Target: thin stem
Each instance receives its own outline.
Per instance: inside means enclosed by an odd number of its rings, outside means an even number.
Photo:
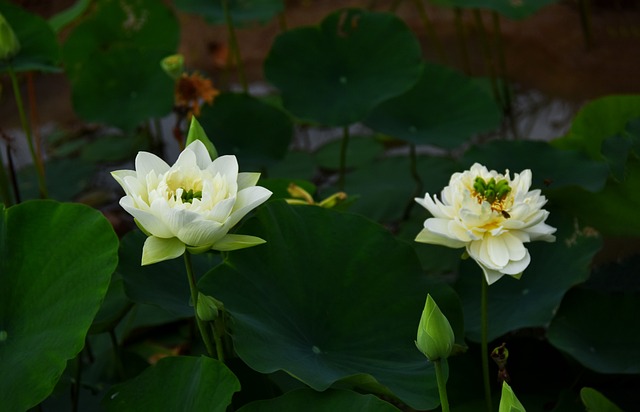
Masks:
[[[425,28],[426,33],[430,41],[436,50],[439,57],[442,62],[447,63],[447,58],[443,48],[442,44],[439,39],[432,23],[429,17],[425,7],[422,0],[414,0],[414,3],[418,11],[421,20]]]
[[[500,21],[500,17],[497,12],[493,11],[492,16],[494,33],[496,38],[496,46],[498,54],[499,74],[501,79],[502,93],[504,100],[504,106],[503,108],[508,118],[511,131],[515,140],[519,140],[519,136],[515,114],[513,109],[511,88],[507,78],[507,67]]]
[[[455,23],[458,42],[458,45],[462,59],[462,63],[465,74],[470,75],[471,71],[470,61],[468,49],[467,47],[464,28],[462,20],[462,9],[457,7],[454,9],[455,13]]]
[[[83,351],[81,351],[77,358],[77,366],[75,377],[75,381],[71,388],[72,402],[72,412],[77,412],[79,409],[79,398],[81,387],[81,383],[83,366],[82,357]]]
[[[412,209],[416,203],[414,199],[422,194],[423,187],[423,183],[421,178],[418,172],[417,165],[417,155],[416,148],[415,144],[411,143],[409,147],[410,173],[415,183],[414,191],[409,202],[405,208],[403,215],[403,220],[408,220]]]
[[[591,27],[591,19],[590,4],[590,0],[578,0],[580,12],[580,20],[586,49],[589,50],[593,47],[593,37]]]
[[[488,412],[492,412],[492,405],[489,375],[489,363],[488,340],[487,342],[488,334],[488,311],[487,307],[488,297],[488,285],[483,275],[481,282],[482,285],[481,290],[481,354],[485,399]]]
[[[13,197],[10,185],[10,180],[4,165],[3,159],[0,153],[0,195],[2,204],[8,207],[13,204]],[[9,147],[7,143],[7,154],[10,155]]]
[[[236,64],[238,69],[238,75],[244,93],[248,93],[248,85],[245,73],[244,66],[241,55],[232,16],[229,9],[228,0],[221,0],[229,37],[229,45]]]
[[[115,359],[116,367],[117,372],[120,379],[125,380],[125,371],[124,366],[122,362],[120,347],[114,329],[109,329],[109,335],[113,350]]]
[[[280,31],[283,32],[287,30],[287,21],[286,17],[285,10],[284,10],[278,14],[278,22]]]
[[[194,313],[199,330],[208,353],[210,357],[214,357],[216,352],[214,348],[205,322],[198,317],[197,312],[198,292],[193,271],[190,252],[185,251],[184,256],[185,265],[192,299],[194,307]]]
[[[498,90],[496,78],[496,72],[494,66],[487,34],[482,18],[481,11],[478,9],[474,9],[473,13],[477,27],[480,31],[480,38],[486,70],[488,70],[493,94],[496,101],[501,102],[500,94]]]
[[[446,381],[442,368],[441,360],[437,360],[433,362],[435,367],[437,381],[439,394],[441,405],[442,412],[449,412],[449,405],[447,392],[446,387]]]
[[[343,129],[343,137],[341,147],[340,155],[339,176],[339,190],[344,190],[345,183],[345,179],[347,164],[346,166],[347,160],[347,152],[349,140],[349,126],[344,126]]]
[[[210,324],[211,331],[213,335],[215,343],[217,356],[218,360],[224,363],[225,356],[224,351],[224,345],[222,341],[222,337],[224,333],[224,325],[219,321],[222,316],[224,316],[221,312],[218,318],[212,322],[209,322]]]
[[[48,197],[45,180],[44,168],[36,153],[29,125],[26,116],[20,90],[17,77],[11,65],[8,66],[8,71],[12,84],[15,99],[22,127],[25,134],[32,159],[37,172],[39,188],[41,197],[46,198]]]
[[[39,122],[39,118],[37,109],[35,88],[33,78],[33,72],[29,71],[26,76],[27,78],[27,92],[29,104],[30,117],[31,121],[33,138],[34,139],[36,155],[41,165],[43,165],[42,143],[40,133],[38,128]]]

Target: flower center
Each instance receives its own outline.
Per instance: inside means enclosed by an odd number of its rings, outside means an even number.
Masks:
[[[505,208],[505,199],[512,190],[509,185],[509,183],[505,178],[497,181],[493,178],[487,181],[480,177],[476,177],[473,187],[474,190],[473,195],[477,199],[479,204],[486,200],[490,204],[493,211],[499,212],[506,218],[510,217]]]
[[[183,191],[181,197],[183,203],[192,203],[192,202],[194,198],[200,200],[201,200],[202,196],[202,191],[195,191],[194,193],[193,189],[189,189],[187,192],[183,187]]]

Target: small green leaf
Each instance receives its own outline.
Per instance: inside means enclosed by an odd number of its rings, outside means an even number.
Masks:
[[[155,365],[148,368],[141,374],[135,378],[121,384],[114,385],[106,395],[102,402],[107,411],[119,412],[154,411],[198,411],[225,412],[234,393],[240,390],[240,383],[234,375],[222,362],[206,357],[186,357],[180,356],[163,358]]]

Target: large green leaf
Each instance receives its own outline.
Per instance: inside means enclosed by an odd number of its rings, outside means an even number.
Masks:
[[[298,118],[335,126],[344,126],[361,120],[380,102],[405,92],[416,83],[422,70],[421,51],[417,39],[403,21],[391,14],[369,12],[353,9],[345,9],[333,13],[323,20],[319,27],[303,27],[290,30],[277,37],[266,59],[264,68],[266,78],[281,91],[285,108]]]
[[[220,154],[234,154],[240,158],[241,166],[245,171],[247,167],[261,169],[284,157],[291,141],[293,133],[293,126],[291,120],[285,113],[271,105],[245,94],[224,93],[216,97],[212,106],[204,106],[199,120],[203,128],[217,149]]]
[[[417,258],[410,245],[396,239],[382,227],[360,216],[311,206],[290,206],[278,200],[261,207],[256,216],[245,223],[242,229],[266,240],[264,245],[230,253],[226,262],[205,275],[198,285],[202,291],[221,300],[233,318],[232,335],[236,352],[251,367],[265,374],[283,369],[318,391],[325,390],[337,381],[356,374],[369,374],[414,409],[430,409],[439,404],[433,368],[414,345],[420,316],[429,287],[426,283]],[[450,301],[442,305],[451,308]],[[441,300],[448,296],[443,292]]]
[[[55,33],[46,21],[37,15],[32,14],[9,2],[2,0],[0,4],[0,13],[4,16],[16,35],[20,44],[20,51],[8,61],[0,60],[0,72],[6,71],[10,64],[14,71],[28,71],[32,70],[49,71],[59,71],[60,52]]]
[[[582,287],[571,291],[562,302],[557,314],[549,328],[548,335],[549,340],[554,346],[567,353],[585,366],[602,373],[616,373],[635,374],[640,373],[640,301],[640,279],[638,275],[640,267],[640,256],[618,263],[603,265],[594,272],[591,279]]]
[[[410,159],[403,156],[396,156],[381,159],[358,169],[347,176],[345,190],[349,196],[359,197],[350,210],[362,214],[377,221],[390,222],[400,219],[409,203],[414,203],[414,196],[424,196],[424,192],[437,193],[448,183],[451,174],[459,168],[454,162],[448,159],[422,156],[417,158],[416,169],[422,181],[419,192],[415,192],[418,185],[411,176]]]
[[[372,395],[366,395],[344,390],[329,390],[321,393],[308,389],[300,389],[285,394],[277,398],[267,400],[257,401],[243,407],[237,412],[295,412],[299,411],[314,412],[323,412],[346,411],[355,412],[360,411],[365,412],[398,412],[399,409],[384,401]]]
[[[230,14],[235,25],[240,25],[253,22],[266,22],[284,10],[283,0],[226,0],[228,4]],[[193,13],[203,17],[211,24],[226,24],[224,9],[222,5],[222,0],[175,0],[175,6],[179,9],[189,13]]]
[[[177,20],[170,10],[163,3],[152,0],[104,0],[97,3],[91,15],[75,27],[63,47],[63,56],[67,73],[71,84],[74,110],[87,121],[102,122],[125,129],[131,129],[149,118],[163,116],[171,111],[174,97],[174,83],[162,70],[159,63],[166,56],[175,53],[179,38],[179,28]]]
[[[554,145],[564,148],[580,149],[594,159],[602,159],[601,148],[603,141],[623,131],[630,120],[640,117],[640,95],[614,95],[601,98],[587,103],[579,112],[573,120],[569,133],[564,137],[553,141]]]
[[[194,309],[190,302],[190,291],[187,279],[184,261],[182,257],[146,266],[141,266],[142,245],[147,237],[140,231],[135,229],[122,238],[120,249],[120,258],[117,271],[123,278],[125,292],[130,299],[137,303],[150,304],[161,308],[174,315],[186,317],[194,316]],[[196,277],[200,277],[220,261],[219,255],[211,253],[193,255],[192,263]]]
[[[492,10],[512,19],[523,19],[533,14],[543,7],[558,1],[559,0],[430,0],[432,3],[443,6],[464,8],[469,9],[483,9]]]
[[[449,68],[433,64],[427,64],[418,83],[407,92],[383,103],[373,110],[364,123],[375,130],[415,144],[430,144],[453,149],[468,140],[472,135],[495,129],[500,123],[502,117],[500,108],[490,95],[476,82],[461,73]]]
[[[585,281],[589,276],[589,266],[594,255],[600,248],[602,243],[600,237],[587,228],[582,229],[574,225],[573,219],[569,217],[558,217],[552,211],[548,223],[558,228],[556,243],[534,242],[526,244],[530,252],[532,261],[519,280],[507,275],[488,288],[488,339],[492,340],[508,332],[527,327],[546,327],[553,317],[565,293],[573,286]],[[463,303],[467,336],[472,341],[480,341],[480,282],[484,280],[481,270],[471,258],[461,264],[461,273],[455,287]]]
[[[51,201],[29,201],[5,210],[0,207],[0,336],[0,393],[3,409],[9,411],[22,411],[36,405],[50,394],[65,368],[68,360],[74,358],[84,346],[85,337],[107,291],[111,274],[116,267],[118,240],[111,226],[101,213],[84,205],[59,203]]]
[[[625,236],[640,236],[640,219],[638,219],[638,211],[640,207],[640,161],[632,158],[626,165],[624,180],[620,182],[609,179],[604,189],[597,193],[592,193],[579,189],[569,189],[553,194],[553,200],[558,203],[562,203],[565,207],[577,216],[585,224],[595,227],[599,231],[606,235]]]
[[[157,364],[146,369],[142,374],[131,380],[114,386],[107,394],[103,400],[103,404],[108,411],[120,412],[155,411],[161,412],[194,411],[224,412],[229,404],[234,392],[240,391],[240,385],[237,379],[233,374],[222,362],[206,357],[169,357],[160,360]]]

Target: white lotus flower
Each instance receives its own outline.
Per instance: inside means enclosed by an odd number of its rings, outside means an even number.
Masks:
[[[426,208],[434,216],[424,221],[424,228],[416,237],[415,241],[455,248],[465,247],[467,252],[482,268],[488,284],[492,284],[506,274],[519,278],[530,262],[530,254],[523,244],[534,240],[555,241],[553,233],[557,230],[544,222],[550,213],[542,208],[547,201],[538,189],[529,191],[532,175],[530,170],[525,170],[511,179],[507,170],[504,176],[477,163],[468,171],[453,174],[448,186],[444,188],[439,199],[434,195],[432,199],[427,192],[425,198],[415,198],[417,202]]]
[[[256,186],[260,173],[238,173],[238,164],[235,156],[222,156],[212,160],[202,141],[196,140],[183,151],[174,165],[170,166],[156,155],[146,152],[139,152],[135,161],[135,170],[121,170],[112,172],[112,176],[122,187],[127,195],[120,199],[120,205],[133,216],[140,227],[148,236],[143,247],[142,266],[181,256],[187,250],[194,253],[200,253],[211,249],[225,251],[238,249],[264,243],[262,239],[251,236],[228,234],[229,230],[235,225],[250,211],[267,200],[272,193],[264,187]]]

